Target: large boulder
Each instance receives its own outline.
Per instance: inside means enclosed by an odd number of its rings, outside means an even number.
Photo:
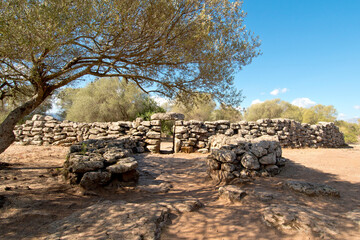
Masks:
[[[93,189],[106,184],[111,180],[111,173],[107,172],[86,172],[81,179],[80,183],[80,187],[81,186],[86,189]]]

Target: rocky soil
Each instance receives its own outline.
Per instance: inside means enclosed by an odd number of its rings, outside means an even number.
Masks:
[[[135,155],[140,175],[138,185],[118,185],[96,190],[83,190],[78,186],[69,186],[59,174],[69,148],[64,147],[24,146],[12,146],[0,156],[0,239],[177,239],[359,239],[360,230],[360,147],[341,149],[283,149],[283,156],[289,159],[279,175],[272,177],[254,177],[252,181],[227,187],[214,184],[206,173],[206,154],[143,154]]]

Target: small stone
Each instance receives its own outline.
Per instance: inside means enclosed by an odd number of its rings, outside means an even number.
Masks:
[[[198,152],[204,154],[206,154],[210,151],[206,148],[202,148],[197,150]]]
[[[241,201],[247,194],[245,191],[238,187],[234,185],[227,185],[223,187],[220,187],[219,190],[220,198],[233,202]]]

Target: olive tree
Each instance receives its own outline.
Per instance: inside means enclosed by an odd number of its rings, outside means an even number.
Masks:
[[[64,112],[63,116],[68,120],[79,122],[111,122],[123,120],[133,120],[138,116],[145,115],[148,111],[157,110],[161,111],[162,109],[158,107],[155,101],[151,99],[148,95],[139,89],[135,83],[128,82],[124,79],[121,80],[115,77],[111,78],[104,77],[96,80],[83,88],[66,88],[57,95],[60,101],[59,105],[63,108]]]
[[[172,98],[180,92],[188,99],[193,91],[210,93],[214,97],[229,103],[240,98],[232,98],[240,93],[233,90],[233,76],[235,71],[250,63],[253,58],[258,55],[259,40],[248,31],[243,23],[245,14],[242,10],[241,1],[219,0],[86,0],[80,1],[62,0],[13,0],[0,2],[0,99],[10,98],[25,92],[30,96],[26,102],[14,108],[0,125],[0,152],[4,151],[14,140],[13,128],[20,119],[30,113],[57,89],[88,76],[103,77],[122,77],[136,84],[145,92],[156,92]]]

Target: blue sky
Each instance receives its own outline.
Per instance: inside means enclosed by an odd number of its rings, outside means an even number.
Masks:
[[[251,105],[253,101],[257,102],[277,98],[304,106],[315,104],[333,105],[338,111],[340,119],[360,118],[360,1],[354,0],[244,0],[243,8],[248,14],[245,21],[247,28],[259,36],[262,42],[261,49],[262,55],[254,59],[250,65],[244,67],[235,77],[235,83],[236,87],[243,90],[243,94],[246,98],[241,106],[246,107]]]

